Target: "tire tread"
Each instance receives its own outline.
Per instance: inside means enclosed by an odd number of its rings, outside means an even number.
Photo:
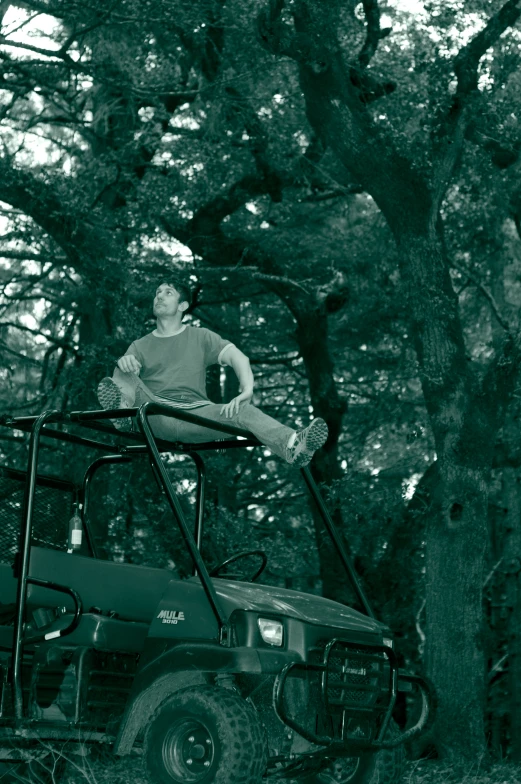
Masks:
[[[190,687],[172,695],[157,708],[150,721],[145,740],[145,766],[150,750],[150,731],[163,712],[174,704],[178,710],[195,701],[200,703],[201,716],[205,707],[212,707],[219,731],[228,746],[228,764],[226,770],[219,770],[211,784],[260,784],[266,767],[266,747],[263,729],[253,708],[237,693],[227,688],[208,686]],[[158,779],[149,774],[149,779],[160,783]]]

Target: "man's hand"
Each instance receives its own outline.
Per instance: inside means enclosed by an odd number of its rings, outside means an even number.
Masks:
[[[119,358],[117,362],[117,366],[122,372],[129,373],[134,373],[138,376],[141,369],[141,364],[133,354],[129,354],[123,356]]]
[[[240,405],[245,402],[249,402],[252,398],[253,394],[253,389],[248,389],[242,392],[228,403],[224,405],[221,409],[220,414],[223,415],[224,414],[226,418],[231,418],[235,414],[239,412]]]

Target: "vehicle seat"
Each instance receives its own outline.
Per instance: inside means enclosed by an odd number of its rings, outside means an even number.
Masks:
[[[30,575],[73,588],[80,595],[84,611],[78,628],[71,634],[63,638],[63,645],[83,646],[104,650],[137,653],[142,651],[152,619],[163,594],[171,579],[178,579],[167,570],[130,564],[123,564],[83,557],[37,547],[32,547],[30,562]],[[0,562],[0,650],[10,650],[13,642],[13,626],[10,618],[8,625],[1,625],[3,607],[7,619],[14,610],[16,598],[17,583],[11,566]],[[65,594],[29,584],[28,589],[28,612],[38,608],[64,606],[70,611],[74,606],[72,600]],[[73,617],[67,613],[45,628],[45,633],[66,627]],[[97,608],[100,612],[88,612],[93,608]]]
[[[142,652],[149,631],[149,624],[121,620],[93,613],[84,613],[81,618],[80,624],[71,634],[47,643],[68,646],[93,648],[99,650],[115,652],[138,653]],[[0,630],[0,653],[12,651],[14,626],[2,626]],[[69,614],[65,614],[46,628],[41,630],[42,634],[64,628],[69,625],[73,616]],[[37,634],[36,629],[29,634]],[[33,645],[27,647],[32,649]]]
[[[75,589],[80,596],[85,614],[92,608],[115,615],[121,620],[150,623],[165,590],[172,579],[178,580],[169,570],[131,564],[118,563],[90,558],[32,546],[29,575]],[[31,608],[65,606],[69,610],[73,609],[73,601],[65,594],[28,584],[28,604]]]
[[[170,581],[177,578],[167,570],[130,564],[123,564],[83,557],[32,546],[29,573],[35,577],[73,588],[80,595],[84,611],[78,628],[71,634],[63,638],[63,645],[83,646],[103,650],[137,653],[142,651],[152,619],[163,594]],[[13,643],[13,628],[10,616],[15,607],[17,584],[11,565],[0,563],[0,650],[10,651]],[[65,606],[69,612],[74,608],[73,601],[65,594],[29,584],[27,601],[29,613],[36,608]],[[66,627],[71,622],[71,616],[68,612],[46,628],[45,633]],[[5,625],[1,624],[3,607],[9,623]],[[95,607],[100,612],[88,612]]]
[[[143,649],[148,634],[149,624],[121,620],[93,613],[84,613],[77,629],[69,635],[62,637],[59,644],[77,646],[83,646],[100,650],[133,653],[140,653]],[[66,627],[72,620],[72,616],[67,614],[47,628],[45,633]]]

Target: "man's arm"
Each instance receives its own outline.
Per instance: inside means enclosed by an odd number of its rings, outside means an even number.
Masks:
[[[232,367],[239,381],[239,388],[240,394],[223,406],[220,413],[225,415],[227,418],[238,412],[241,403],[250,401],[253,395],[254,379],[250,364],[249,358],[235,346],[232,345],[225,350],[222,356],[221,363],[228,366]]]
[[[126,353],[117,360],[117,367],[123,372],[128,373],[132,373],[139,375],[142,366],[140,362],[135,355],[132,350],[134,344],[131,344]]]

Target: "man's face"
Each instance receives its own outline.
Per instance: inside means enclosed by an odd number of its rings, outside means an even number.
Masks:
[[[155,295],[153,305],[153,312],[155,316],[168,317],[174,316],[180,311],[184,311],[187,307],[182,307],[183,303],[180,299],[180,293],[170,284],[161,284],[158,288]]]

